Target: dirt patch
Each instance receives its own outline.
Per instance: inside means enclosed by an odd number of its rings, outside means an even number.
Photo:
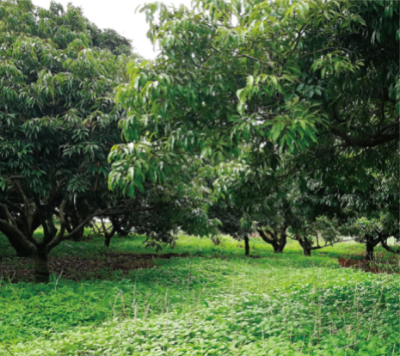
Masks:
[[[354,259],[341,257],[338,260],[339,265],[344,268],[353,268],[362,270],[366,272],[377,273],[399,273],[398,265],[399,261],[397,257],[391,257],[383,259],[377,258],[373,261],[366,260],[365,258],[361,259],[357,258],[356,255]]]
[[[354,268],[363,270],[367,272],[378,273],[379,273],[379,269],[377,266],[374,262],[363,259],[364,260],[350,259],[346,259],[342,257],[340,257],[338,261],[340,266],[344,268]]]
[[[107,279],[111,278],[116,270],[126,274],[133,270],[156,267],[155,259],[168,259],[176,257],[189,257],[185,254],[176,254],[172,253],[160,254],[153,254],[111,253],[105,255],[88,259],[84,258],[69,256],[64,257],[52,256],[49,259],[49,263],[50,271],[57,276],[62,276],[62,278],[76,281],[88,279]],[[34,281],[33,259],[29,258],[10,258],[0,257],[0,279],[6,280],[15,283],[19,281]]]

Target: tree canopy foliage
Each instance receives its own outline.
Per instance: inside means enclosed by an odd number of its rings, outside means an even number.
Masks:
[[[297,239],[307,256],[313,250],[329,246],[347,236],[366,244],[368,257],[373,258],[373,248],[380,242],[388,251],[399,252],[387,244],[389,236],[399,237],[399,140],[400,88],[398,59],[400,34],[398,8],[393,1],[255,0],[194,0],[192,8],[176,8],[157,3],[143,5],[140,10],[145,13],[150,25],[148,37],[162,49],[155,61],[146,61],[133,54],[130,41],[110,29],[101,30],[84,17],[81,10],[70,5],[66,9],[53,2],[48,10],[36,7],[30,1],[7,0],[0,3],[0,69],[2,78],[0,96],[0,229],[20,255],[36,255],[38,280],[48,279],[47,254],[62,241],[80,236],[85,226],[95,217],[109,219],[111,226],[102,228],[108,246],[114,233],[125,235],[133,231],[148,235],[148,245],[160,247],[160,243],[174,243],[174,233],[180,229],[203,236],[224,232],[245,240],[248,254],[248,236],[255,231],[278,252],[282,252],[288,238]],[[40,241],[32,235],[40,225],[45,237]]]
[[[65,10],[58,4],[52,3],[49,10],[36,7],[29,1],[3,1],[0,5],[1,26],[0,31],[0,68],[2,79],[0,95],[0,188],[0,228],[20,254],[36,254],[45,260],[48,252],[63,240],[72,237],[80,232],[88,216],[66,234],[68,220],[80,196],[106,187],[109,170],[107,156],[111,147],[117,142],[122,142],[118,130],[118,123],[125,113],[115,102],[113,96],[113,89],[125,80],[125,65],[131,52],[129,41],[111,31],[101,31],[84,17],[80,9],[70,6]],[[32,236],[38,226],[43,226],[44,239],[40,242]],[[59,229],[55,228],[54,214],[58,215],[61,225]],[[41,273],[46,280],[47,268],[44,263]]]
[[[260,205],[268,205],[268,199],[275,195],[287,201],[294,215],[302,218],[291,226],[299,233],[298,239],[301,244],[313,224],[317,224],[321,230],[325,220],[326,235],[333,241],[340,235],[339,230],[328,224],[326,219],[338,219],[337,224],[350,226],[355,216],[373,219],[384,211],[391,214],[389,236],[398,229],[398,188],[390,182],[398,182],[399,96],[398,59],[400,31],[398,27],[399,10],[393,2],[311,1],[241,1],[197,0],[193,9],[172,8],[156,3],[142,6],[151,25],[149,37],[160,45],[161,52],[156,61],[130,67],[131,84],[120,87],[117,99],[129,113],[122,125],[123,135],[131,144],[116,147],[110,158],[115,162],[110,177],[110,186],[126,186],[128,171],[120,169],[122,161],[128,167],[135,163],[144,177],[162,181],[166,172],[188,157],[196,156],[214,165],[244,157],[248,171],[242,183],[251,184],[250,176],[269,169],[268,177],[259,175],[252,194],[264,200]],[[248,209],[240,216],[259,221],[261,216],[248,214],[259,204],[256,199],[250,200],[242,194],[237,195],[239,210]],[[260,188],[260,179],[268,179],[269,189]],[[222,191],[228,194],[238,193],[223,184]]]

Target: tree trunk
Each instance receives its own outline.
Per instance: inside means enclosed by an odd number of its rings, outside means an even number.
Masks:
[[[375,260],[374,259],[374,244],[366,242],[366,260],[371,261]]]
[[[81,222],[79,218],[75,215],[71,215],[66,217],[66,230],[70,233],[76,229],[80,224]],[[76,242],[82,241],[83,240],[84,232],[84,227],[82,227],[74,236],[73,240]]]
[[[74,236],[74,241],[77,242],[81,241],[83,240],[84,232],[84,228],[80,229],[78,233]]]
[[[72,222],[69,221],[73,219],[69,218],[69,216],[67,216],[65,217],[66,223],[66,229],[68,233],[71,233],[73,230]]]
[[[113,217],[115,218],[111,218],[111,222],[113,227],[113,230],[120,236],[127,236],[129,235],[129,231],[127,231],[122,228],[122,224],[126,221],[127,217],[123,218],[120,222],[117,218]]]
[[[277,239],[278,233],[271,231],[269,231],[268,235],[262,230],[261,229],[257,229],[258,232],[263,241],[273,246],[274,253],[283,253],[283,250],[286,244],[286,233],[283,234],[285,235],[281,235],[281,239]]]
[[[108,248],[110,247],[111,237],[112,236],[106,236],[105,239],[104,246]]]
[[[82,241],[83,239],[84,231],[84,227],[82,227],[74,236],[74,241],[77,242]],[[76,217],[74,217],[72,221],[72,231],[74,230],[80,225],[81,221]]]
[[[48,263],[48,256],[46,251],[42,251],[46,248],[39,250],[38,250],[35,256],[34,260],[35,278],[35,282],[38,283],[48,283],[50,278],[50,275]]]
[[[246,236],[244,236],[245,248],[245,256],[249,256],[250,254],[250,249],[249,238],[246,234]]]
[[[307,238],[304,238],[304,239],[299,235],[297,235],[296,238],[299,243],[301,246],[303,250],[303,255],[309,257],[311,256],[312,244]]]
[[[283,253],[283,251],[287,243],[287,231],[286,233],[287,227],[285,226],[284,225],[281,229],[279,243],[279,247],[277,253]]]
[[[273,244],[274,253],[283,253],[284,246],[282,246],[279,244]]]
[[[103,224],[105,239],[104,246],[108,248],[110,247],[110,243],[112,238],[115,234],[116,230],[113,226],[112,230],[108,233],[105,229],[104,224]]]

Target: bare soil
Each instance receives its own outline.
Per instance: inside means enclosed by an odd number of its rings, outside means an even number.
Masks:
[[[155,259],[168,259],[176,257],[186,257],[189,255],[172,253],[160,254],[156,254],[148,253],[144,254],[124,253],[110,253],[102,256],[87,258],[68,256],[64,257],[54,256],[49,257],[49,265],[51,273],[54,273],[57,277],[62,275],[62,278],[76,281],[88,279],[110,279],[116,270],[126,274],[133,270],[156,267]],[[0,257],[0,279],[8,280],[14,283],[21,281],[34,281],[33,258],[20,258],[16,257],[10,258],[4,257]]]
[[[354,256],[354,258],[350,258],[340,257],[338,260],[339,265],[344,268],[354,268],[362,270],[366,272],[377,273],[399,273],[399,259],[395,256],[383,258],[379,258],[382,256],[375,256],[375,260],[373,261],[366,260],[365,258],[361,259],[359,257],[361,256]]]

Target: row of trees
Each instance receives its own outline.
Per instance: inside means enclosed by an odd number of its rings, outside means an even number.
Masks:
[[[196,0],[194,9],[171,8],[158,4],[149,4],[142,7],[150,23],[149,37],[162,48],[155,62],[147,62],[133,54],[130,42],[111,30],[100,30],[83,16],[79,8],[52,3],[49,10],[38,8],[27,0],[7,0],[0,3],[0,72],[0,229],[20,256],[35,256],[36,281],[45,282],[49,279],[48,254],[65,239],[80,239],[84,229],[94,218],[107,219],[112,226],[101,228],[108,246],[113,234],[126,235],[133,231],[148,236],[149,247],[174,242],[174,233],[179,229],[201,236],[212,236],[224,232],[244,241],[249,254],[249,235],[256,231],[277,252],[283,252],[288,237],[297,240],[307,256],[313,250],[329,246],[347,236],[366,244],[368,258],[373,258],[373,247],[380,243],[389,251],[400,252],[386,243],[390,236],[399,237],[399,71],[398,67],[399,11],[393,2],[314,1]],[[43,239],[34,238],[34,231],[43,227]]]
[[[198,0],[193,9],[171,9],[163,5],[146,5],[142,8],[150,22],[149,38],[161,44],[162,52],[154,63],[146,63],[130,68],[131,84],[119,87],[117,100],[129,112],[123,126],[123,135],[130,145],[119,145],[110,157],[113,163],[111,186],[121,188],[131,183],[123,166],[139,165],[146,176],[159,175],[165,168],[136,154],[135,150],[163,148],[164,162],[174,155],[173,166],[179,160],[183,166],[189,157],[201,157],[204,171],[214,167],[211,177],[216,202],[208,211],[222,222],[221,229],[246,240],[249,233],[256,228],[263,239],[277,251],[282,251],[288,235],[298,240],[307,256],[313,250],[337,242],[344,234],[367,244],[367,258],[373,258],[373,247],[380,243],[391,252],[387,242],[389,236],[399,237],[399,103],[398,56],[400,32],[398,26],[399,10],[393,2],[309,1],[234,1]]]

